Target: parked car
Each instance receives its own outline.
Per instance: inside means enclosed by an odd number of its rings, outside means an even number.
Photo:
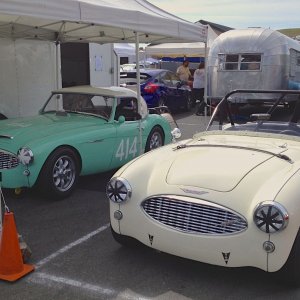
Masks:
[[[124,72],[129,71],[136,70],[136,65],[137,67],[136,63],[126,63],[128,64],[124,64],[120,65],[120,72]],[[139,63],[139,65],[140,69],[145,68],[150,68],[151,64],[149,63]]]
[[[147,103],[148,107],[167,106],[172,110],[177,110],[181,108],[186,110],[190,110],[192,101],[191,98],[191,89],[188,84],[181,81],[177,75],[173,72],[168,70],[160,69],[142,69],[140,72],[141,94]],[[130,71],[126,72],[120,72],[120,82],[121,86],[126,87],[136,87],[137,82],[136,71]]]
[[[134,158],[143,153],[171,142],[172,138],[171,125],[175,123],[170,114],[149,114],[144,99],[137,100],[137,94],[133,91],[121,87],[99,88],[87,86],[64,88],[53,92],[37,116],[33,117],[0,120],[0,170],[2,174],[2,181],[1,186],[5,188],[18,188],[35,186],[46,194],[59,198],[67,197],[75,188],[79,175],[87,175],[106,171],[117,168]]]
[[[124,166],[116,172],[107,185],[107,195],[110,200],[110,219],[113,237],[123,245],[135,240],[160,251],[201,262],[227,267],[236,267],[251,266],[270,272],[280,271],[281,278],[299,285],[300,253],[300,184],[300,104],[300,99],[291,117],[285,105],[285,97],[295,93],[300,98],[300,91],[271,91],[274,103],[263,106],[249,106],[249,110],[261,110],[236,124],[230,108],[230,100],[237,91],[227,95],[217,107],[213,114],[206,131],[198,133],[192,138],[153,151]],[[263,91],[252,90],[247,93],[262,95]]]

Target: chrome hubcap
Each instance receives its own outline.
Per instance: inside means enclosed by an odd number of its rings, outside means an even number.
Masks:
[[[63,192],[64,191],[68,190],[73,184],[75,180],[76,170],[74,161],[68,156],[61,156],[56,162],[53,169],[53,178],[54,184],[58,190]]]
[[[161,135],[157,132],[155,132],[152,136],[150,142],[150,150],[157,148],[161,146],[162,146],[162,139]]]

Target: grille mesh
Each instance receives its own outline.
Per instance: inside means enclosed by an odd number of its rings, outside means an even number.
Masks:
[[[14,155],[5,151],[1,150],[0,151],[0,170],[3,169],[10,169],[14,168],[18,166],[19,162],[18,158]]]
[[[160,197],[155,197],[147,199],[142,203],[142,207],[147,215],[159,222],[178,230],[189,233],[210,234],[233,234],[245,230],[247,227],[247,222],[240,216],[228,209],[208,202],[201,201],[201,203],[188,202],[188,197],[186,201],[180,199],[163,196]]]

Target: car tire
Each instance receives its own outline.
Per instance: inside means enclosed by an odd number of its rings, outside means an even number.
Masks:
[[[278,273],[280,280],[284,280],[286,284],[299,287],[300,285],[300,278],[299,274],[300,264],[300,230],[299,230],[296,237],[291,251],[287,261],[283,267],[278,272]]]
[[[62,199],[70,196],[74,189],[77,183],[79,175],[79,161],[78,157],[72,149],[65,147],[61,147],[52,152],[44,164],[39,176],[38,184],[38,188],[47,198],[52,197],[55,199]]]
[[[157,126],[155,126],[151,131],[147,139],[145,150],[145,152],[147,152],[162,146],[164,145],[164,134],[161,128]]]

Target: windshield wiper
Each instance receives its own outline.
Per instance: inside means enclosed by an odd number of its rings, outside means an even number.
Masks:
[[[254,151],[272,155],[276,157],[284,160],[290,163],[293,163],[293,160],[291,158],[284,154],[279,154],[266,150],[248,147],[239,146],[227,145],[213,144],[215,145],[210,144],[194,145],[181,144],[174,148],[173,149],[174,151],[186,148],[199,147],[213,147],[218,148],[216,147],[229,148],[238,149]]]

